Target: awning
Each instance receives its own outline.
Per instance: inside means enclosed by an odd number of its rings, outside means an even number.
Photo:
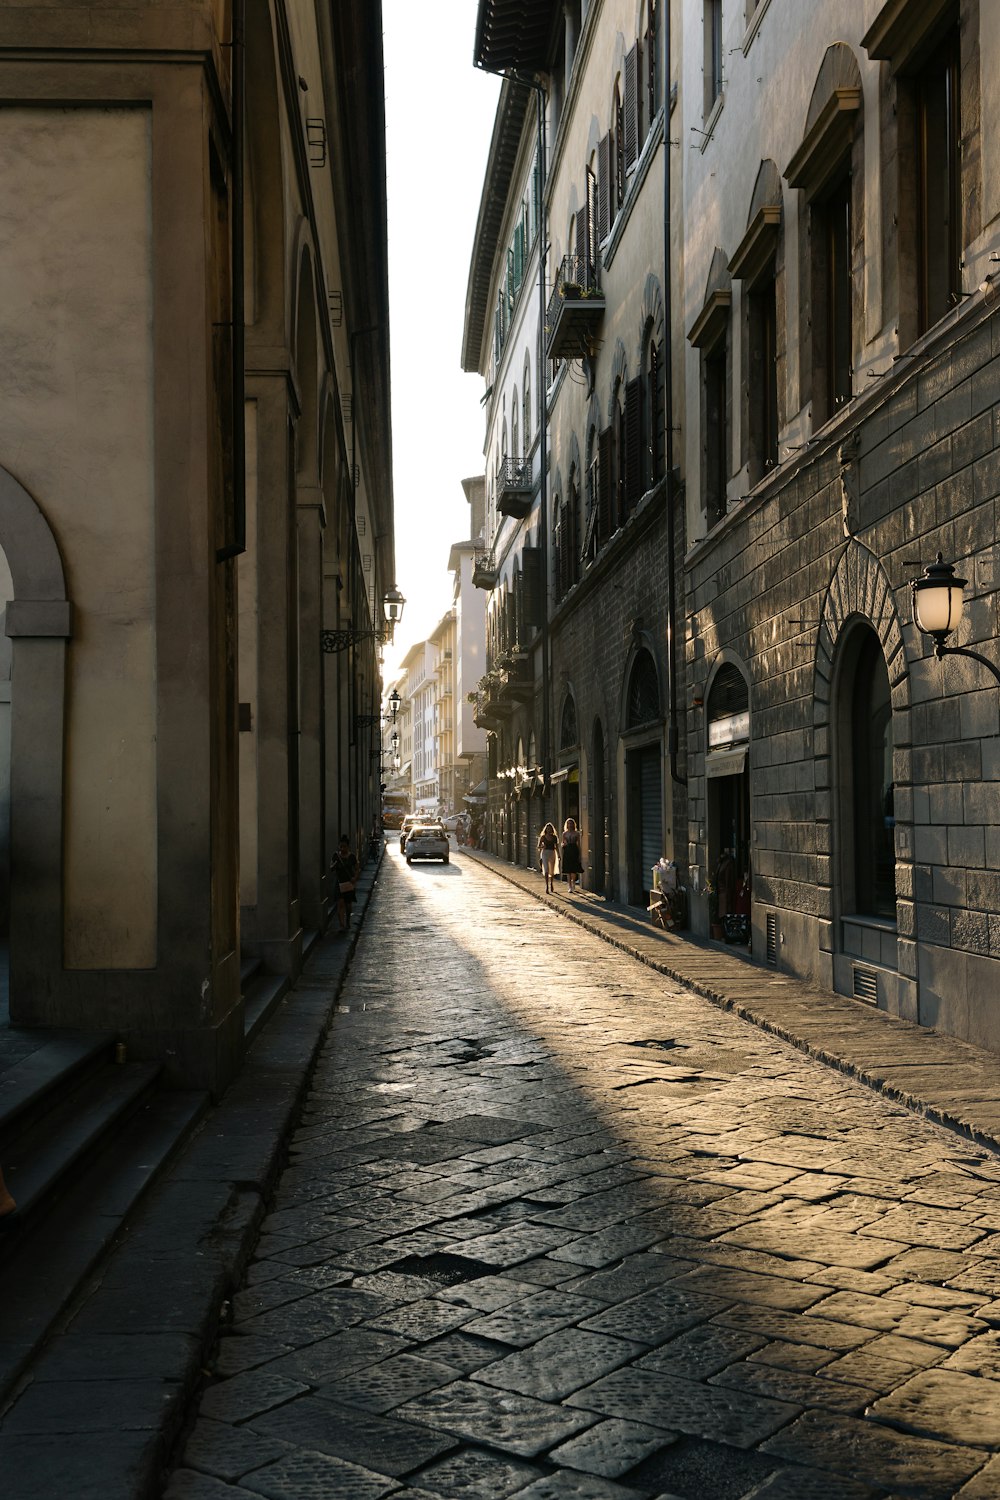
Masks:
[[[550,784],[553,785],[566,781],[579,781],[579,773],[578,764],[574,762],[567,766],[559,768],[550,777]]]
[[[747,745],[723,751],[714,751],[707,754],[705,758],[705,773],[707,778],[713,778],[740,775],[743,771],[746,763]]]

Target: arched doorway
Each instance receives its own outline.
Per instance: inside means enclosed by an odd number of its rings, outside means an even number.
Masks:
[[[580,822],[579,743],[578,719],[575,699],[571,690],[564,698],[560,720],[558,760],[560,765],[551,777],[551,785],[557,789],[556,807],[552,817],[560,830],[566,819],[573,818],[579,827]]]
[[[590,834],[591,889],[601,895],[606,894],[608,867],[608,852],[609,832],[606,805],[606,774],[604,737],[602,725],[599,719],[594,723],[593,740],[593,786]]]
[[[625,707],[624,737],[626,742],[625,777],[627,804],[626,828],[627,900],[629,904],[646,906],[651,882],[651,869],[664,853],[663,807],[662,722],[658,672],[652,654],[643,647],[635,655],[629,676]]]
[[[842,645],[835,684],[837,769],[837,859],[841,904],[845,924],[875,925],[896,931],[895,827],[893,761],[894,750],[891,693],[887,666],[879,637],[869,624],[859,621],[848,631]]]
[[[3,786],[0,832],[4,888],[3,920],[9,955],[11,1020],[39,1026],[64,1024],[63,946],[64,738],[66,679],[66,641],[71,633],[71,614],[58,547],[47,521],[29,493],[4,469],[0,468],[0,628],[3,632],[0,673],[0,730]]]
[[[710,914],[717,936],[750,943],[750,788],[748,754],[750,735],[750,705],[748,684],[741,670],[732,662],[722,662],[711,681],[706,706],[706,751],[705,760],[709,875],[714,889]]]

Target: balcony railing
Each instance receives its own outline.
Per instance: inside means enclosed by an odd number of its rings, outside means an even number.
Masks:
[[[515,703],[530,701],[534,693],[534,675],[531,661],[526,653],[516,652],[505,658],[499,670],[499,683],[498,688],[501,703],[508,705],[512,708]]]
[[[531,508],[532,487],[531,464],[529,460],[521,460],[508,457],[502,460],[497,470],[496,499],[497,509],[500,514],[522,519]]]
[[[474,558],[472,580],[474,587],[490,591],[495,587],[498,579],[498,570],[491,553],[477,553]]]
[[[595,353],[595,340],[605,309],[604,296],[600,286],[599,268],[586,257],[567,255],[561,262],[546,313],[546,354],[548,358],[581,358]]]

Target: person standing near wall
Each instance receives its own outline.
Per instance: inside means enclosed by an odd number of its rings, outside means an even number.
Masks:
[[[571,817],[566,819],[560,843],[560,868],[568,883],[568,894],[575,894],[578,883],[582,874],[582,860],[578,828],[574,819]]]
[[[554,879],[557,853],[559,846],[559,837],[554,826],[551,822],[547,822],[539,835],[537,843],[541,870],[545,878],[547,893],[554,893]]]
[[[356,882],[359,872],[358,860],[351,849],[347,836],[343,835],[340,840],[339,850],[333,861],[333,871],[337,886],[337,909],[340,932],[346,931],[349,925],[350,913],[355,897]]]

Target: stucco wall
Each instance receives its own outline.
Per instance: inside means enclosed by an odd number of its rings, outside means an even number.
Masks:
[[[74,635],[68,657],[65,844],[64,963],[71,968],[152,968],[157,958],[156,759],[153,521],[154,517],[152,416],[153,404],[149,111],[142,108],[4,108],[0,109],[0,186],[5,208],[0,224],[0,346],[18,356],[0,362],[0,460],[34,496],[57,537],[75,610]]]

